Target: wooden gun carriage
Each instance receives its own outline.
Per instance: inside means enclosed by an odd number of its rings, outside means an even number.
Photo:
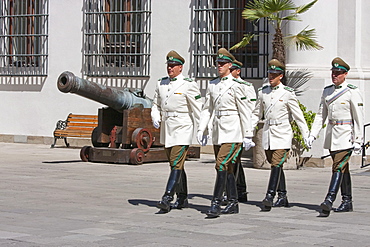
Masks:
[[[80,156],[83,161],[131,164],[139,164],[151,162],[168,161],[163,146],[160,142],[160,130],[153,127],[151,119],[151,114],[152,101],[146,97],[141,89],[131,91],[128,89],[120,90],[111,88],[76,77],[73,73],[66,71],[59,76],[57,82],[58,89],[62,92],[67,93],[74,93],[108,106],[98,109],[98,125],[92,132],[91,139],[93,146],[84,146],[80,152]],[[200,158],[200,147],[189,147],[188,158]]]

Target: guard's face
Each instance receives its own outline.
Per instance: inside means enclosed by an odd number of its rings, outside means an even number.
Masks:
[[[280,84],[280,82],[283,77],[283,75],[279,73],[269,73],[268,75],[270,86],[274,87]]]
[[[332,76],[331,76],[333,84],[335,84],[337,86],[341,84],[345,81],[346,75],[347,77],[348,72],[340,71],[332,71]]]
[[[239,78],[241,70],[239,69],[235,69],[231,71],[232,76],[235,78]]]
[[[176,64],[167,64],[167,71],[168,75],[170,78],[174,78],[178,76],[182,71],[182,65]]]
[[[217,62],[217,65],[218,73],[220,77],[224,77],[228,75],[229,73],[230,75],[230,69],[232,65],[232,63],[230,62]]]

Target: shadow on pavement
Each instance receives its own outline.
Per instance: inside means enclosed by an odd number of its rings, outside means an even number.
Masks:
[[[42,163],[55,164],[70,163],[85,162],[81,160],[65,160],[63,161],[42,161]]]

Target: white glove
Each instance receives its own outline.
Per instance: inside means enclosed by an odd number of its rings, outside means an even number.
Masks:
[[[160,119],[152,119],[153,125],[156,129],[159,129],[160,125]]]
[[[362,146],[361,148],[361,143],[355,142],[353,146],[354,150],[354,153],[357,154],[361,154]]]
[[[306,146],[310,149],[312,148],[312,145],[315,139],[315,137],[313,136],[309,136],[308,138],[304,138],[304,142]]]
[[[245,137],[243,140],[243,146],[246,151],[255,146],[255,143],[253,142],[251,137]]]
[[[204,133],[202,131],[198,131],[197,134],[197,139],[198,143],[202,146],[206,146],[208,140],[208,136],[202,134]]]

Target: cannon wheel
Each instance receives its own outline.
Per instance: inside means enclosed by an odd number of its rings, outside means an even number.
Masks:
[[[147,129],[143,128],[136,128],[132,135],[131,141],[132,145],[136,148],[140,148],[144,153],[147,153],[153,143],[153,136],[151,132]]]
[[[143,164],[143,161],[145,154],[142,150],[138,148],[135,148],[131,150],[130,155],[130,164],[140,165]]]
[[[101,143],[97,141],[98,137],[97,127],[95,127],[92,132],[91,136],[91,140],[94,147],[108,147],[109,145],[109,143]]]
[[[91,146],[84,146],[80,151],[80,157],[82,161],[87,162],[89,161],[89,152],[91,148]]]

